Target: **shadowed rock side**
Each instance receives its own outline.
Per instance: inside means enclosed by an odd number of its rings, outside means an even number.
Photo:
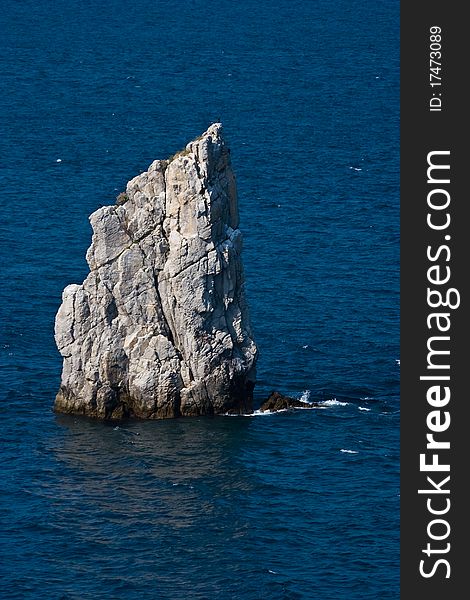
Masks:
[[[56,411],[109,419],[128,417],[159,418],[231,412],[251,412],[257,350],[251,331],[244,291],[243,269],[241,259],[242,235],[238,227],[238,211],[235,178],[230,165],[230,153],[223,141],[221,124],[213,124],[205,133],[168,161],[154,161],[148,170],[129,182],[125,193],[119,195],[117,205],[102,207],[90,216],[93,232],[92,243],[87,253],[90,272],[82,285],[70,285],[65,288],[55,324],[55,339],[63,360],[61,385],[55,403]]]

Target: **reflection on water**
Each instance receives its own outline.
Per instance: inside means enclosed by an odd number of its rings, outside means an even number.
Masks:
[[[62,429],[63,435],[52,449],[57,466],[54,475],[35,491],[49,503],[49,522],[54,524],[54,533],[67,532],[67,539],[61,539],[65,554],[55,556],[52,562],[54,570],[68,569],[74,555],[80,556],[81,570],[89,574],[99,566],[107,570],[104,577],[116,592],[137,593],[140,583],[135,571],[142,573],[142,587],[148,590],[148,579],[151,578],[162,597],[168,597],[177,589],[183,589],[195,577],[207,581],[208,576],[203,574],[206,561],[216,561],[219,555],[231,556],[231,543],[237,541],[238,551],[218,573],[213,572],[213,593],[227,585],[221,573],[239,569],[240,559],[249,548],[249,541],[243,542],[250,529],[243,507],[243,498],[252,494],[257,485],[240,459],[240,450],[245,444],[251,423],[249,419],[208,418],[150,422],[128,422],[118,426],[58,415],[56,422]],[[109,555],[126,557],[133,567],[112,565]],[[204,561],[197,561],[198,555],[204,555]]]
[[[5,498],[0,511],[5,523],[0,538],[0,547],[15,547],[17,552],[6,552],[2,565],[9,590],[19,590],[18,598],[38,598],[37,589],[45,590],[43,597],[68,600],[104,598],[138,600],[197,598],[279,599],[309,597],[313,575],[304,567],[314,562],[318,569],[315,578],[321,598],[324,590],[340,588],[354,597],[355,588],[343,578],[355,556],[372,556],[384,566],[379,580],[392,582],[394,571],[387,559],[398,538],[397,522],[389,518],[384,531],[384,515],[397,515],[398,458],[393,450],[398,445],[388,420],[398,420],[397,411],[384,414],[385,402],[360,400],[371,408],[360,412],[355,402],[335,403],[321,411],[297,411],[252,418],[209,417],[149,422],[101,423],[82,418],[49,415],[47,420],[39,408],[24,419],[8,417],[3,421]],[[386,597],[373,590],[360,598]],[[368,569],[360,580],[369,582]],[[379,538],[375,534],[378,527],[383,528]]]
[[[118,521],[123,518],[128,525],[145,521],[146,526],[186,527],[226,509],[227,503],[235,496],[249,491],[253,485],[241,461],[236,460],[250,424],[248,419],[209,418],[150,422],[128,422],[120,425],[97,423],[83,419],[60,416],[56,420],[66,431],[62,445],[54,449],[56,458],[64,467],[64,477],[61,483],[62,494],[67,489],[71,500],[85,497],[95,502],[99,511],[109,511],[109,516]]]

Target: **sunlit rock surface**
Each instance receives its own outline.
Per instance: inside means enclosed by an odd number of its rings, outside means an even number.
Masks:
[[[230,163],[230,152],[223,139],[221,125],[217,123],[168,161],[154,161],[147,171],[131,180],[115,205],[102,207],[90,216],[93,232],[92,243],[87,253],[90,273],[81,285],[70,285],[65,288],[55,324],[55,339],[63,360],[61,385],[54,404],[57,411],[108,419],[128,417],[159,418],[232,412],[241,413],[251,412],[257,353],[251,330],[245,295],[235,178]]]

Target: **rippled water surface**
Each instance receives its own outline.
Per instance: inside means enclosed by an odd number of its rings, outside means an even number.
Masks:
[[[2,283],[0,287],[1,493],[0,575],[2,595],[9,599],[87,600],[92,599],[282,599],[369,600],[399,598],[399,271],[398,2],[297,1],[159,0],[70,1],[6,0],[2,5],[1,69],[4,88],[0,97],[2,204],[0,239]],[[87,216],[101,205],[111,203],[129,180],[155,160],[174,153],[218,119],[223,121],[237,176],[248,301],[260,353],[257,403],[273,389],[322,403],[321,408],[268,415],[107,424],[54,415],[51,409],[60,378],[61,361],[53,340],[53,323],[64,285],[82,282],[87,272],[85,253],[91,236]]]

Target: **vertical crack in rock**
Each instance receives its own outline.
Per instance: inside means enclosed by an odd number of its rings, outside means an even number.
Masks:
[[[70,285],[65,288],[55,324],[56,343],[63,358],[61,385],[54,404],[57,411],[108,419],[127,417],[155,418],[251,411],[258,351],[252,335],[244,290],[244,278],[241,258],[242,236],[238,226],[238,211],[235,179],[220,124],[216,123],[168,161],[154,161],[147,171],[131,180],[115,205],[102,207],[89,217],[93,230],[92,243],[86,254],[90,272],[82,285]]]

